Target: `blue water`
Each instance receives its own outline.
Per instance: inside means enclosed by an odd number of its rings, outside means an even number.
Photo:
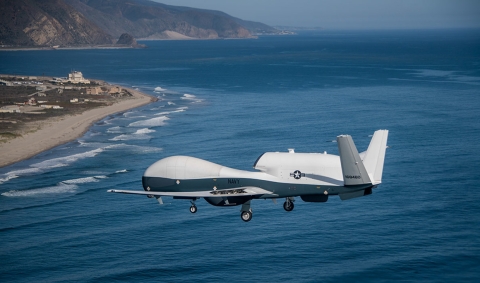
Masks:
[[[480,192],[478,185],[480,158],[480,31],[454,31],[314,32],[282,37],[262,37],[257,40],[183,41],[145,42],[150,48],[139,50],[73,50],[0,52],[0,74],[65,76],[72,69],[82,71],[87,78],[96,78],[133,87],[159,98],[155,103],[108,117],[97,123],[81,138],[0,170],[0,282],[307,282],[462,282],[480,281]],[[338,152],[335,136],[350,133],[360,151],[366,150],[372,133],[378,129],[390,130],[382,185],[369,196],[342,202],[334,196],[326,203],[305,203],[298,199],[293,213],[284,212],[281,200],[276,204],[268,200],[253,201],[254,220],[247,223],[241,221],[238,207],[217,208],[199,199],[197,214],[190,214],[188,201],[165,199],[163,207],[147,197],[105,193],[110,188],[141,190],[141,177],[145,169],[156,160],[173,155],[190,155],[235,168],[249,170],[258,156],[266,151],[284,151],[293,147],[298,152]]]

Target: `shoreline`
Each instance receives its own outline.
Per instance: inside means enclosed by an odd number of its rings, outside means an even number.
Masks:
[[[126,99],[115,103],[111,105],[92,109],[77,115],[70,115],[58,118],[53,118],[42,123],[42,127],[35,132],[29,133],[0,144],[1,159],[0,160],[0,168],[5,167],[24,160],[29,159],[43,152],[58,146],[75,140],[84,135],[92,125],[110,115],[143,106],[153,102],[155,98],[139,91],[126,87],[121,86],[132,94],[133,98]]]
[[[26,51],[55,50],[80,50],[101,49],[141,49],[141,47],[123,46],[122,45],[116,46],[104,46],[100,45],[96,46],[94,45],[90,45],[92,46],[69,46],[54,48],[56,47],[42,46],[20,46],[4,47],[0,47],[0,51]]]

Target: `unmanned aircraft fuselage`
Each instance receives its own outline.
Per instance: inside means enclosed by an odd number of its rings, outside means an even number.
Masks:
[[[109,190],[109,192],[132,194],[141,194],[157,198],[162,203],[161,196],[171,196],[175,199],[189,199],[193,203],[189,210],[194,214],[197,210],[194,201],[203,197],[207,202],[215,206],[231,206],[242,205],[241,212],[241,218],[245,221],[250,221],[252,217],[251,200],[256,199],[270,199],[285,198],[284,208],[287,212],[293,210],[294,197],[300,196],[303,201],[310,202],[326,202],[331,195],[338,195],[344,200],[371,194],[373,189],[381,183],[388,130],[378,130],[373,136],[367,151],[359,154],[350,136],[344,135],[336,137],[340,155],[333,155],[325,153],[297,153],[292,150],[288,152],[270,152],[262,154],[257,160],[253,167],[259,171],[255,172],[233,169],[193,157],[183,156],[173,156],[162,159],[153,164],[146,170],[142,179],[144,191]]]

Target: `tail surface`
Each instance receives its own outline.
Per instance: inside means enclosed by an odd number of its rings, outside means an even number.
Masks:
[[[385,155],[387,146],[388,130],[377,130],[374,134],[367,150],[361,154],[363,158],[363,163],[369,175],[370,179],[374,185],[381,183],[383,171]]]
[[[337,137],[337,143],[338,145],[341,164],[343,176],[345,186],[352,186],[359,185],[372,184],[371,180],[363,163],[360,157],[357,149],[350,135],[341,135]]]

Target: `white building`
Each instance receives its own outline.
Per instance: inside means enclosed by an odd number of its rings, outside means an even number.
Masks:
[[[83,74],[81,72],[77,71],[72,71],[74,72],[69,73],[68,78],[68,82],[76,84],[77,83],[90,84],[90,81],[83,78]]]

